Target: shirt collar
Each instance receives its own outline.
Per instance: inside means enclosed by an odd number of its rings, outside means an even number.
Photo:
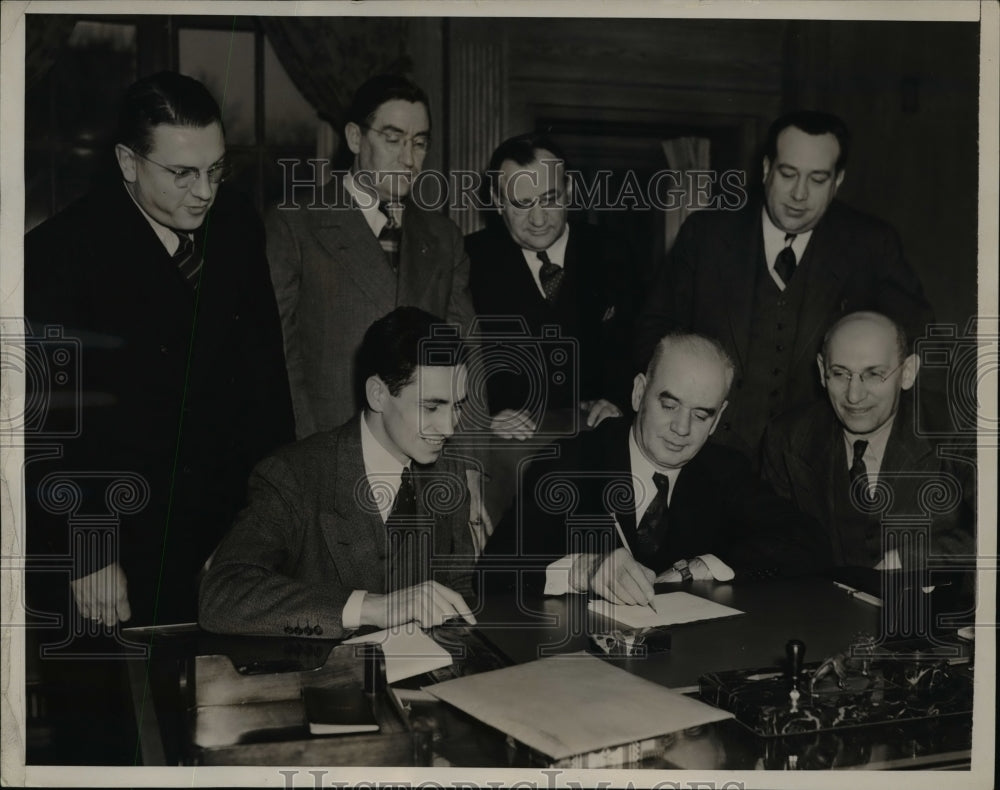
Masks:
[[[844,429],[843,433],[848,453],[849,464],[853,456],[854,441],[863,440],[869,442],[864,454],[878,460],[880,466],[895,419],[895,415],[875,431],[869,434],[861,435],[854,434]]]
[[[654,474],[659,473],[663,474],[668,478],[670,485],[668,496],[668,504],[672,496],[681,468],[671,469],[661,469],[655,466],[643,453],[635,437],[635,422],[629,430],[629,444],[630,466],[634,485],[636,489],[636,517],[638,522],[656,492],[655,486],[651,484]],[[646,494],[645,501],[640,502],[639,491]]]
[[[570,230],[569,222],[567,222],[561,235],[550,247],[545,250],[551,262],[561,267],[564,266],[565,255],[567,247]],[[537,251],[525,248],[521,248],[522,253],[526,261],[531,265],[541,266]]]
[[[134,197],[124,181],[122,185],[129,197],[156,234],[170,256],[175,254],[180,245],[180,238],[178,232],[161,224],[146,212]],[[186,234],[190,239],[190,234]]]
[[[343,177],[342,181],[344,188],[353,199],[355,206],[359,209],[374,235],[378,236],[388,220],[379,208],[379,203],[376,196],[361,191],[360,187],[354,181],[352,172],[348,171]]]
[[[366,474],[370,478],[377,475],[380,479],[390,478],[396,480],[396,488],[403,468],[410,464],[403,464],[388,451],[373,434],[367,423],[366,413],[361,414],[361,437],[362,453]]]
[[[776,226],[767,211],[766,207],[762,207],[762,226],[765,250],[769,268],[773,266],[778,253],[786,244],[785,238],[788,233]],[[797,234],[791,245],[796,255],[796,259],[800,261],[813,232],[813,228]]]

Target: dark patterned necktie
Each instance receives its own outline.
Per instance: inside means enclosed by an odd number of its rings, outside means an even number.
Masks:
[[[398,273],[400,258],[400,246],[402,233],[401,220],[401,207],[397,205],[394,209],[388,202],[382,201],[379,205],[379,209],[388,220],[378,235],[378,240],[386,256],[387,261],[394,273]]]
[[[203,261],[201,252],[197,246],[187,234],[177,234],[179,241],[179,245],[172,257],[174,263],[187,283],[193,288],[197,288]]]
[[[643,515],[637,527],[637,545],[634,553],[635,559],[647,567],[653,568],[668,522],[669,478],[664,474],[657,472],[653,474],[653,481],[657,489],[657,493]]]
[[[564,272],[563,267],[552,262],[548,255],[547,251],[542,250],[536,253],[537,257],[542,263],[539,276],[541,284],[547,300],[551,303],[555,301],[561,282]]]
[[[849,473],[852,499],[857,496],[862,497],[862,501],[867,503],[871,500],[867,470],[863,457],[869,443],[865,440],[855,440],[853,444],[853,461]]]
[[[415,488],[412,473],[409,467],[403,467],[400,485],[396,495],[392,509],[386,521],[386,530],[390,530],[412,525],[414,519],[417,514]]]
[[[779,253],[776,259],[774,269],[783,282],[787,286],[795,271],[797,264],[797,260],[792,245],[797,235],[789,233],[785,238],[785,246]]]

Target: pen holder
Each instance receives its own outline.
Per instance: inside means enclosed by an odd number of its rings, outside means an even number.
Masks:
[[[386,679],[385,658],[380,646],[376,644],[365,644],[364,649],[364,693],[372,695],[383,692],[387,686]]]

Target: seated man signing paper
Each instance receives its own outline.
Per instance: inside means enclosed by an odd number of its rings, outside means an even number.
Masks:
[[[492,582],[519,577],[526,586],[550,594],[591,592],[618,604],[646,604],[653,596],[653,581],[733,578],[734,570],[761,573],[810,570],[816,563],[805,517],[757,481],[748,462],[736,451],[706,442],[720,420],[733,377],[733,363],[717,342],[696,334],[667,335],[658,343],[647,371],[635,376],[631,400],[636,415],[633,420],[607,419],[595,429],[559,445],[559,457],[536,460],[525,475],[517,501],[491,540],[483,567],[491,569]]]
[[[401,306],[369,327],[358,355],[366,405],[362,414],[335,429],[289,445],[257,466],[249,482],[249,503],[219,547],[200,588],[200,622],[207,630],[225,633],[341,637],[344,632],[367,624],[384,628],[415,620],[425,628],[458,616],[475,623],[464,595],[471,594],[471,568],[474,558],[464,466],[441,456],[446,442],[454,432],[466,391],[466,372],[457,338],[433,333],[440,320],[418,308]]]

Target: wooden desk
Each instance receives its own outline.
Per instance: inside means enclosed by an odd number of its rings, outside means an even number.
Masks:
[[[310,739],[304,730],[297,690],[307,680],[360,682],[361,663],[349,647],[316,640],[224,638],[195,633],[156,633],[152,638],[152,661],[134,663],[132,678],[147,764],[405,765],[424,761],[393,711],[385,707],[383,733]],[[624,669],[671,688],[690,689],[702,673],[727,669],[780,666],[788,639],[799,639],[806,643],[806,661],[817,661],[844,649],[859,632],[878,634],[881,609],[847,596],[825,579],[802,579],[728,584],[695,583],[683,589],[747,612],[738,617],[672,627],[670,651],[617,660]],[[969,762],[972,722],[954,719],[888,726],[871,727],[788,742],[759,739],[733,720],[678,733],[665,740],[662,754],[646,767],[745,769],[787,767],[791,759],[801,767],[875,767],[960,766]],[[478,633],[515,664],[590,647],[588,632],[605,630],[607,625],[587,613],[584,596],[523,600],[508,596],[491,598],[478,613]],[[460,766],[514,766],[531,764],[531,755],[509,748],[503,735],[440,703],[421,720],[438,762]],[[240,676],[231,665],[253,666],[254,671],[294,667],[300,671]],[[217,703],[227,703],[226,711],[207,709]],[[229,704],[243,694],[246,706]]]

